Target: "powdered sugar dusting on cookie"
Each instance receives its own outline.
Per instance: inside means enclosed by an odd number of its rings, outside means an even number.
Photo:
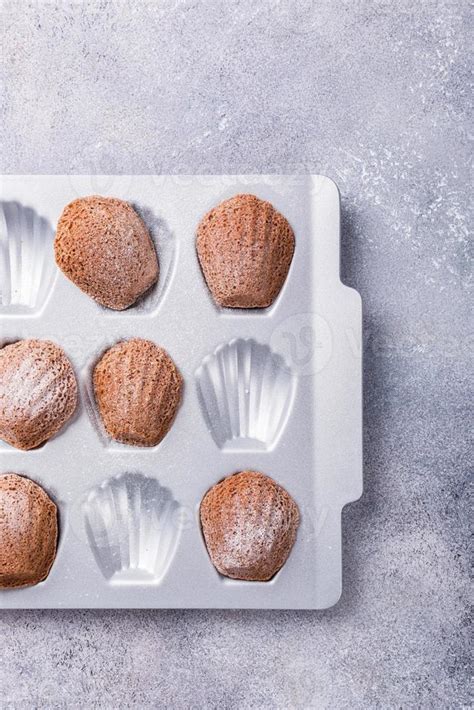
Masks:
[[[50,341],[32,340],[23,340],[0,349],[0,437],[15,447],[22,449],[31,449],[41,444],[57,432],[72,415],[77,405],[77,384],[71,364],[62,349]]]
[[[293,546],[299,522],[299,512],[296,504],[286,491],[268,476],[254,471],[244,471],[226,478],[211,489],[203,499],[200,510],[203,533],[212,562],[221,574],[237,579],[265,581],[271,578],[285,562]]]

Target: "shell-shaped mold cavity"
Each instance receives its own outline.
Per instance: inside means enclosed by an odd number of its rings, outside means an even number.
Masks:
[[[252,339],[236,339],[217,348],[213,354],[205,358],[196,373],[198,396],[205,421],[217,445],[223,449],[269,449],[274,446],[286,423],[292,401],[295,384],[294,375],[281,356],[274,353],[267,345],[261,344]]]
[[[54,235],[53,228],[46,219],[38,215],[33,209],[16,202],[0,202],[0,314],[32,314],[41,310],[50,294],[56,273],[52,247]]]
[[[107,480],[90,492],[83,504],[83,510],[88,540],[98,566],[105,578],[115,584],[157,584],[163,579],[176,551],[181,531],[179,511],[180,507],[169,489],[162,486],[157,480],[138,473],[126,473]]]

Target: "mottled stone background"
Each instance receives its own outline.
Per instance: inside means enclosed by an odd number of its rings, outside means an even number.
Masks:
[[[468,260],[469,102],[468,0],[320,0],[232,0],[8,2],[3,3],[2,171],[11,173],[118,172],[317,172],[335,178],[343,195],[343,278],[363,294],[365,315],[365,496],[344,513],[344,594],[338,606],[324,613],[164,612],[4,612],[0,615],[1,707],[282,708],[460,707],[469,705],[467,573],[469,362],[473,339],[469,326],[470,265]]]

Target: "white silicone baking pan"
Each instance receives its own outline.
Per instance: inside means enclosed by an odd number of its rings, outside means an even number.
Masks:
[[[0,441],[0,474],[9,471],[25,475],[42,485],[60,507],[60,539],[57,556],[48,579],[34,587],[0,591],[1,608],[326,608],[336,603],[341,593],[341,510],[362,493],[361,302],[358,293],[340,282],[340,206],[337,186],[324,176],[6,176],[1,183],[0,240],[0,318],[2,343],[32,337],[52,339],[62,346],[74,365],[80,388],[80,403],[74,419],[57,436],[35,451],[21,452]],[[63,207],[74,198],[92,194],[110,195],[132,202],[150,228],[160,259],[160,282],[138,305],[123,312],[106,311],[68,281],[55,267],[53,252],[54,229]],[[296,247],[288,278],[275,304],[264,310],[219,309],[213,302],[201,273],[195,250],[195,229],[204,213],[224,199],[245,191],[272,202],[289,220],[295,232]],[[270,582],[242,582],[221,577],[210,562],[200,530],[198,511],[203,494],[223,477],[243,469],[261,470],[286,488],[300,507],[301,523],[294,548],[282,570]],[[118,444],[107,437],[99,422],[90,386],[91,369],[103,350],[118,340],[136,336],[151,339],[171,353],[185,380],[183,401],[171,431],[158,446],[147,449]],[[241,363],[226,376],[226,362]]]

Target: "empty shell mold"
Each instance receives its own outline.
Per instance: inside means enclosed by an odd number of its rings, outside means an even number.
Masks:
[[[252,339],[235,339],[229,343],[218,347],[214,353],[206,358],[196,373],[197,387],[202,412],[214,440],[220,448],[270,448],[274,446],[284,426],[290,411],[295,381],[291,371],[280,355],[273,353],[266,344],[261,344]]]
[[[0,202],[0,314],[32,314],[41,310],[50,294],[56,273],[52,247],[54,234],[50,223],[33,209],[14,201]]]
[[[58,508],[60,545],[48,578],[35,586],[0,591],[0,608],[246,608],[321,609],[335,604],[341,593],[341,509],[361,494],[361,307],[359,295],[339,280],[339,194],[334,182],[321,176],[24,176],[3,176],[0,199],[0,345],[23,339],[51,340],[63,349],[78,379],[78,402],[73,418],[41,448],[25,452],[0,441],[0,473],[17,472],[53,493]],[[155,244],[159,262],[159,280],[140,300],[121,312],[104,308],[83,292],[54,265],[54,230],[65,207],[75,199],[96,194],[128,201],[143,219]],[[299,525],[291,553],[275,575],[222,577],[207,550],[199,511],[204,497],[218,483],[240,471],[262,472],[287,492],[299,510]],[[178,410],[166,436],[155,446],[134,446],[109,438],[99,414],[93,390],[93,367],[113,344],[136,339],[150,340],[168,352],[184,380]],[[116,377],[102,371],[101,394],[118,420],[132,401],[133,436],[122,440],[154,443],[142,421],[156,423],[148,402],[158,402],[155,392],[166,380],[148,376],[135,353]],[[219,204],[242,194],[239,224],[227,212],[219,223],[222,229],[203,251],[209,288],[198,255],[198,226]],[[252,522],[260,540],[270,540],[269,529],[276,524],[275,508],[257,504]],[[295,238],[277,240],[276,212],[285,218]],[[230,545],[243,544],[249,538],[238,525]],[[209,273],[218,277],[219,295]],[[231,534],[224,524],[219,529],[223,536]],[[287,249],[282,260],[278,243]],[[239,262],[239,243],[245,258]],[[243,526],[248,516],[238,514]]]
[[[179,505],[167,488],[161,486],[157,480],[137,473],[127,473],[111,479],[91,491],[83,505],[85,522],[88,540],[98,566],[106,579],[114,583],[158,583],[164,576],[176,550],[180,534]]]

